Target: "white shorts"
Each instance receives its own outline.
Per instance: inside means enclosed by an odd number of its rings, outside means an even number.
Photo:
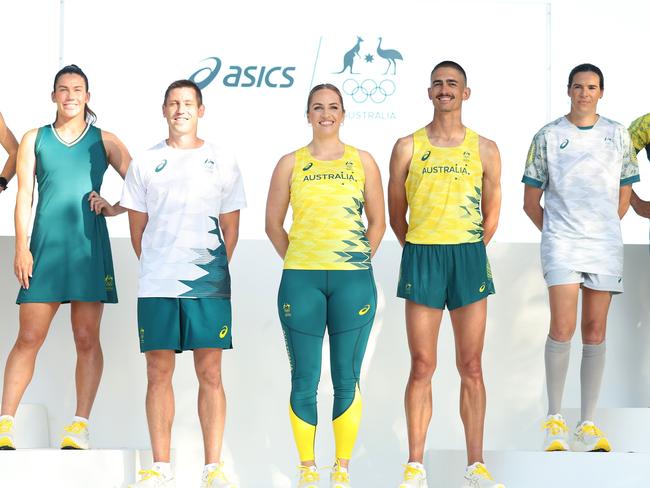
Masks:
[[[614,294],[619,294],[624,292],[622,276],[616,276],[575,271],[563,269],[555,269],[543,274],[548,287],[567,284],[579,284],[583,287],[598,291],[608,291]]]

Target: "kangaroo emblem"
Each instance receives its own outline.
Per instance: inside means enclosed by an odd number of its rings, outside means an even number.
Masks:
[[[353,67],[354,59],[355,55],[360,57],[359,53],[360,45],[363,40],[361,37],[357,36],[357,41],[354,47],[349,50],[345,54],[343,58],[343,69],[340,71],[333,74],[340,74],[344,72],[348,67],[350,70],[350,74],[359,74],[353,72]]]

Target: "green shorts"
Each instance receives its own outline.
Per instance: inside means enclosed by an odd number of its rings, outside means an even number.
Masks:
[[[202,348],[232,349],[231,303],[229,298],[138,298],[138,329],[141,352],[156,350],[174,350],[178,352]]]
[[[479,242],[447,245],[406,243],[403,250],[398,287],[396,296],[433,308],[453,310],[473,303],[495,293],[490,267],[483,241]]]

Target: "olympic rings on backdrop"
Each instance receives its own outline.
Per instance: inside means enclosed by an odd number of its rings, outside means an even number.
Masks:
[[[389,79],[384,79],[379,84],[374,80],[370,79],[366,79],[359,83],[356,79],[349,78],[342,84],[343,92],[351,97],[356,103],[364,103],[369,99],[375,103],[383,103],[387,98],[395,93],[396,89],[395,83]]]

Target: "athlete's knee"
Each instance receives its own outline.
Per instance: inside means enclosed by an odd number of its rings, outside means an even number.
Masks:
[[[156,355],[155,353],[147,354],[147,378],[150,385],[162,384],[171,382],[174,369],[173,356],[171,361],[166,355]]]
[[[218,389],[222,387],[222,381],[221,368],[216,365],[213,364],[209,365],[203,365],[196,368],[196,373],[200,386],[207,387],[211,389]]]
[[[74,331],[74,340],[76,349],[78,353],[90,352],[95,350],[101,348],[99,337],[96,333],[90,331],[84,328],[79,328]]]
[[[595,320],[590,320],[583,324],[582,331],[582,343],[592,345],[597,345],[601,343],[605,340],[606,330],[606,320],[597,320],[593,319]]]
[[[21,328],[19,333],[15,344],[15,348],[22,351],[32,351],[40,349],[46,337],[46,333],[34,329],[28,328]]]
[[[436,369],[436,361],[435,357],[418,356],[412,356],[411,363],[410,380],[418,382],[430,382]]]
[[[483,378],[482,363],[480,356],[474,356],[467,358],[462,358],[457,361],[457,368],[462,380],[467,381],[482,381]]]
[[[573,320],[560,317],[553,317],[551,321],[549,336],[554,340],[558,342],[570,342],[575,332],[576,324]]]

